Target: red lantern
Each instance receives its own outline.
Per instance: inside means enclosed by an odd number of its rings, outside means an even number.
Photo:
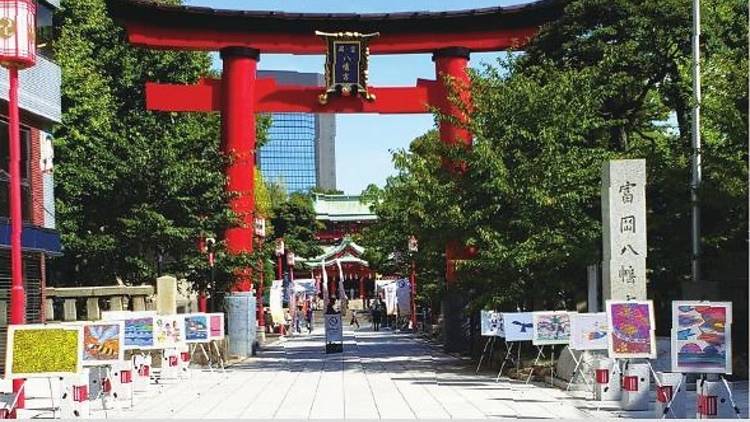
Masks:
[[[4,67],[23,68],[33,66],[36,61],[36,48],[35,25],[36,5],[34,0],[0,0],[0,62]]]

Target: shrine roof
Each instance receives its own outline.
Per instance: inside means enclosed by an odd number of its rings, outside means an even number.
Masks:
[[[315,194],[314,200],[314,207],[317,219],[323,221],[333,221],[337,222],[346,221],[357,221],[376,220],[377,216],[371,211],[369,205],[362,202],[360,196],[356,195],[341,195]]]
[[[361,14],[357,13],[305,13],[270,11],[251,11],[216,9],[192,6],[168,5],[150,0],[105,0],[113,20],[126,27],[131,43],[157,48],[212,49],[235,45],[257,48],[267,52],[288,52],[298,54],[317,54],[323,49],[310,47],[315,31],[338,32],[344,31],[365,33],[380,32],[385,39],[373,41],[373,54],[397,54],[401,52],[420,52],[449,47],[465,47],[475,51],[487,51],[504,48],[515,39],[521,42],[535,33],[539,26],[560,16],[567,0],[541,0],[510,6],[436,12],[430,11]],[[429,36],[435,34],[449,37],[428,43],[420,38],[416,44],[414,35]],[[272,36],[306,37],[279,41],[267,38]],[[404,43],[403,51],[385,44]],[[302,42],[303,46],[288,45],[286,41]],[[496,38],[494,43],[487,40],[488,35]]]

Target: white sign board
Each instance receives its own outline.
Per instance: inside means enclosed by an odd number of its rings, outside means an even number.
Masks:
[[[325,327],[326,343],[343,343],[343,327],[341,314],[337,313],[335,314],[325,314]]]

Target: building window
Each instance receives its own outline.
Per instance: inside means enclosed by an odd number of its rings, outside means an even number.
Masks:
[[[42,3],[38,3],[37,7],[36,26],[36,32],[37,54],[50,60],[54,60],[52,44],[54,37],[53,17],[54,9]]]
[[[21,160],[20,169],[21,171],[22,209],[23,222],[30,222],[32,213],[31,199],[30,170],[29,151],[31,135],[30,129],[22,127],[20,131],[21,149]],[[0,217],[9,217],[9,175],[8,171],[9,151],[8,123],[5,121],[0,121]]]

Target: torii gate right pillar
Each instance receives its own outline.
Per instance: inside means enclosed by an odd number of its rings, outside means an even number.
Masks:
[[[440,94],[440,101],[437,105],[440,110],[447,118],[439,120],[439,134],[442,142],[451,145],[461,145],[469,148],[472,143],[471,133],[463,126],[468,120],[467,114],[471,107],[470,86],[470,81],[467,69],[470,53],[469,48],[454,47],[438,50],[433,53]],[[455,293],[455,265],[456,245],[446,245],[446,292],[442,305],[442,309],[445,338],[445,349],[449,351],[458,351],[465,348],[466,342],[461,327],[461,318],[465,304],[460,295]],[[459,177],[466,169],[464,163],[458,162],[445,162],[449,169]]]

